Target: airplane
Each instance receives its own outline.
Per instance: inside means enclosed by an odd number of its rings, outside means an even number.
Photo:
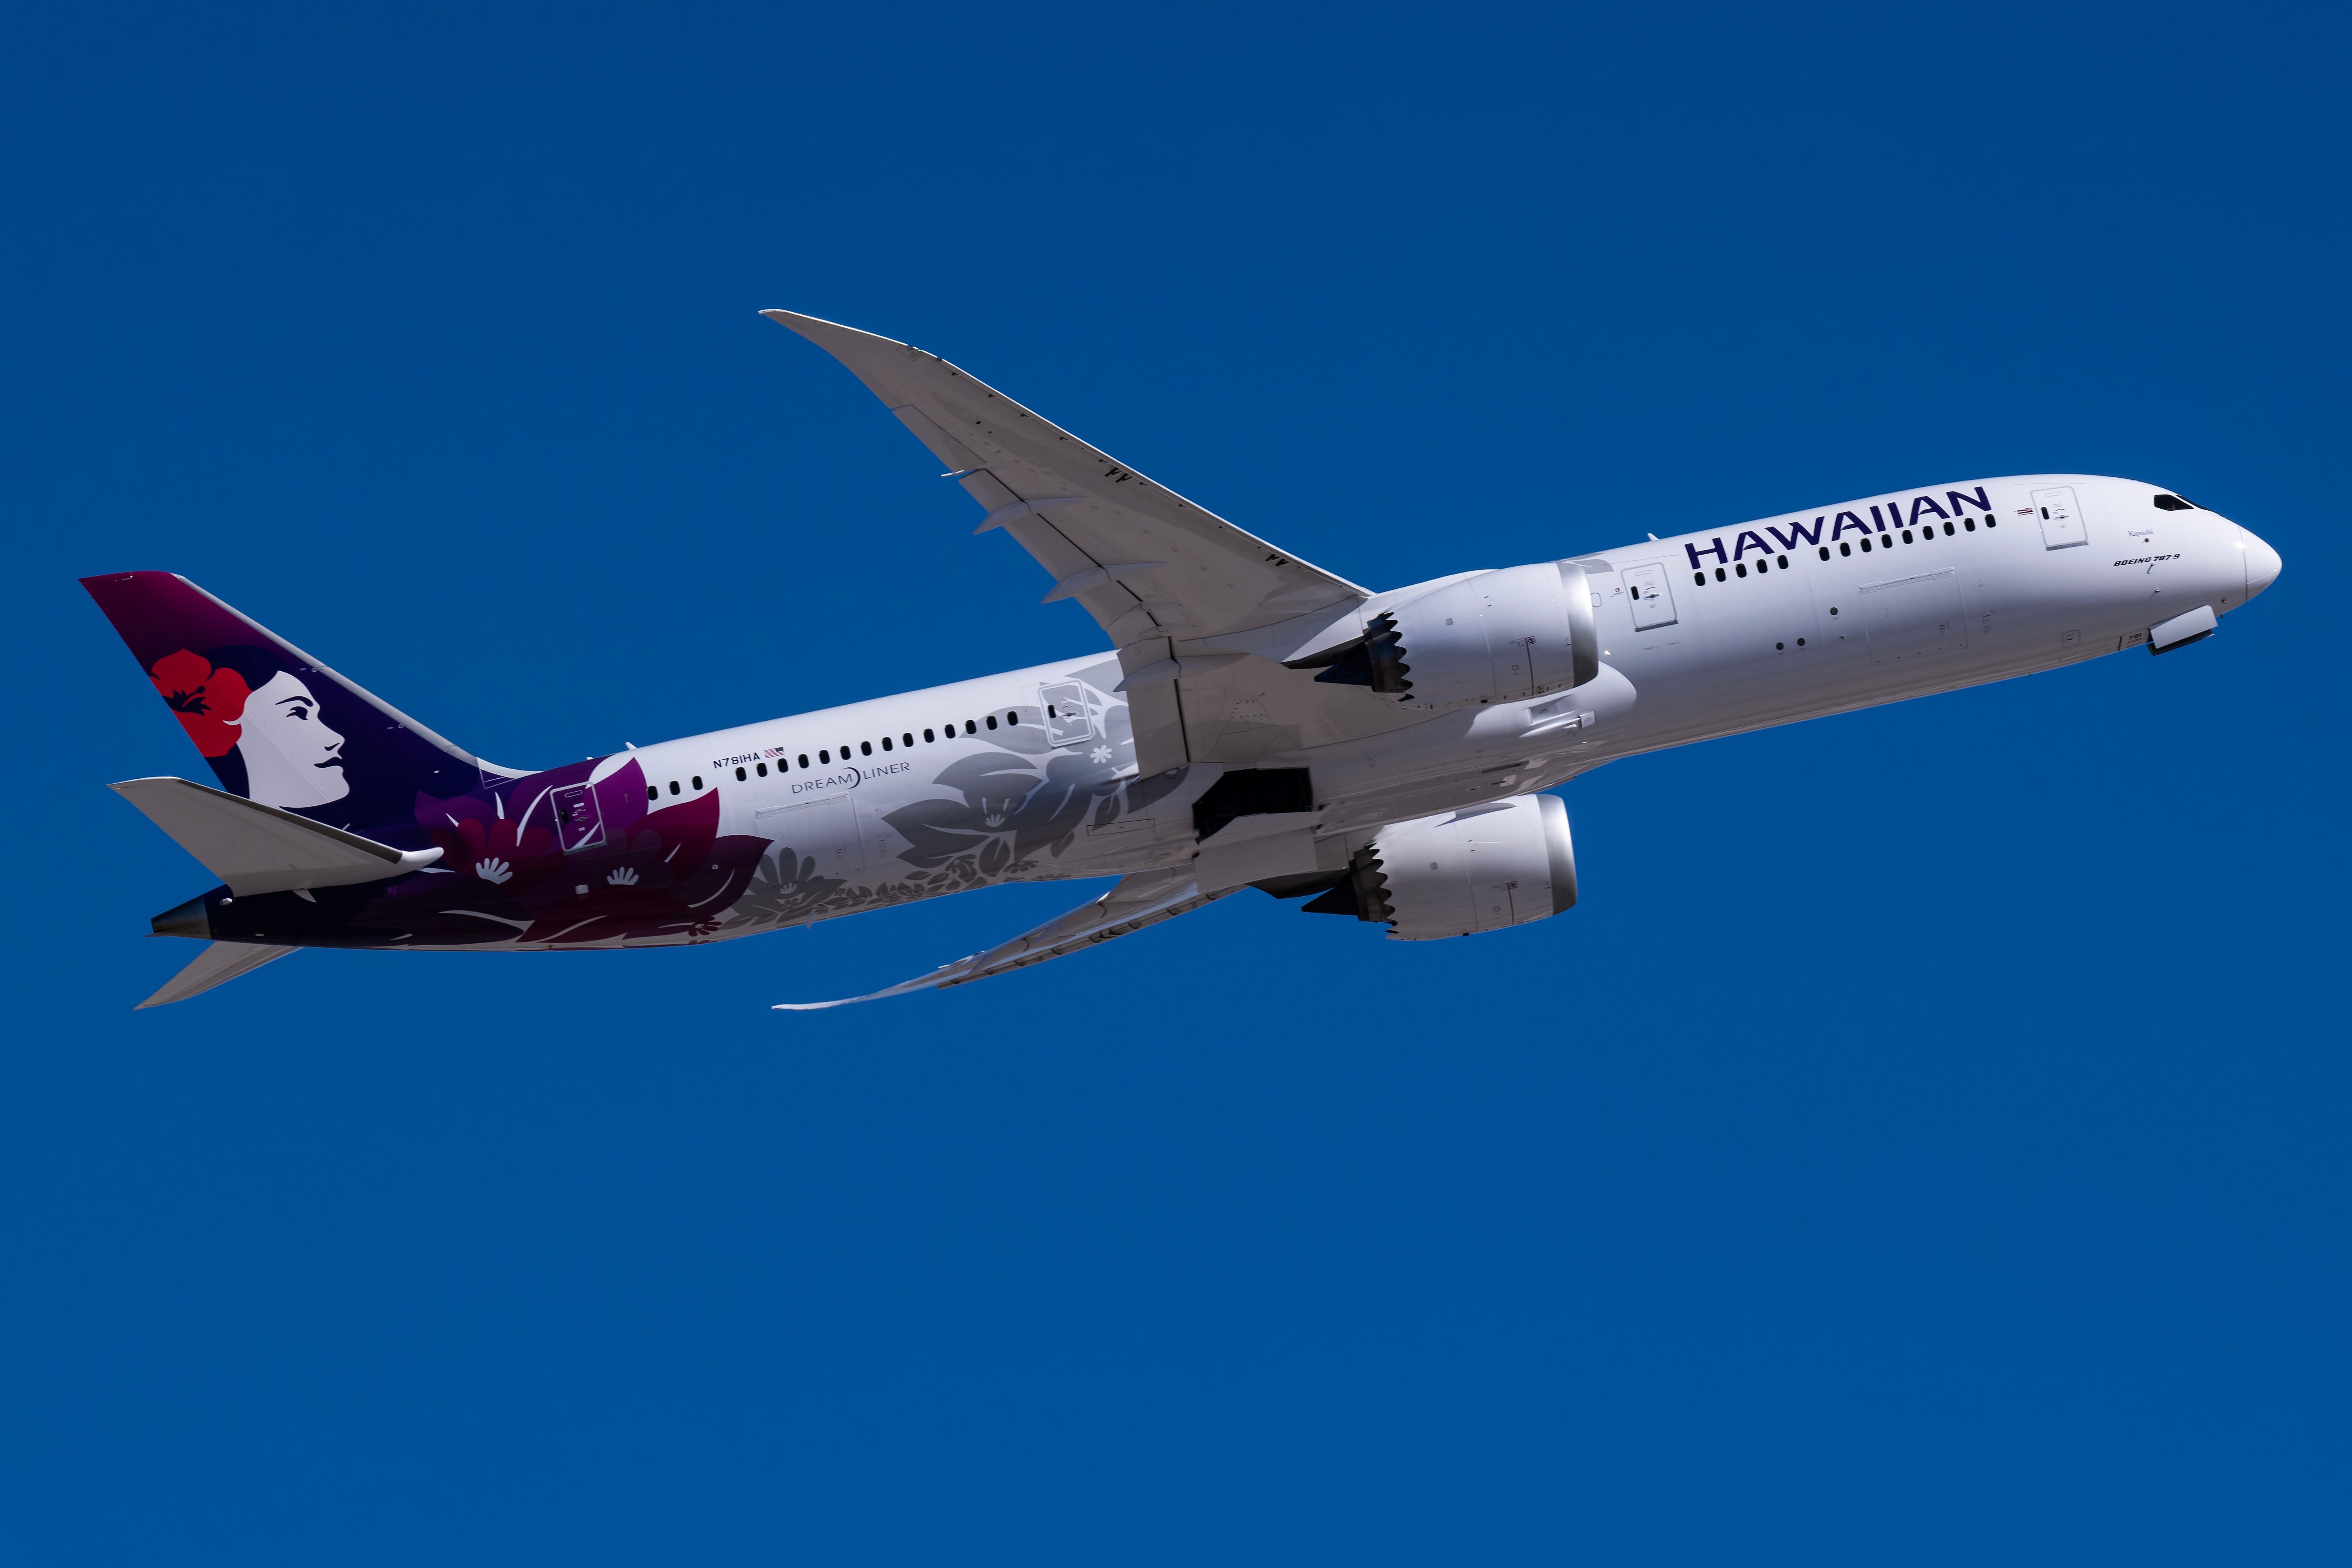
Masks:
[[[1167,489],[926,350],[802,314],[764,311],[854,373],[983,511],[975,533],[1006,533],[1049,574],[1043,602],[1076,599],[1110,645],[1074,658],[526,771],[495,765],[399,711],[184,579],[149,570],[81,580],[213,770],[217,785],[153,777],[112,785],[222,883],[152,919],[152,933],[208,944],[142,1008],[191,998],[302,947],[535,952],[683,946],[755,935],[1002,883],[1117,877],[1101,895],[1028,932],[867,996],[778,1005],[796,1011],[961,985],[1079,952],[1253,888],[1416,942],[1486,933],[1562,915],[1579,896],[1574,846],[1558,786],[1615,758],[2056,668],[2140,646],[2158,655],[2196,644],[2277,579],[2282,557],[2251,531],[2162,487],[2129,479],[2053,473],[1937,485],[1376,592],[1319,569]]]

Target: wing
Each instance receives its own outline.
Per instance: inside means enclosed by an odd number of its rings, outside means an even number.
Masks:
[[[132,1009],[139,1010],[186,999],[249,972],[296,950],[291,946],[214,941],[165,985]]]
[[[1203,906],[1239,889],[1201,894],[1188,867],[1140,873],[1125,877],[1099,899],[1067,913],[996,947],[942,967],[929,974],[865,996],[819,1002],[776,1005],[775,1010],[816,1010],[969,982],[1047,961],[1134,932]]]
[[[1366,591],[1287,554],[1141,476],[928,351],[808,316],[773,308],[761,313],[829,351],[874,392],[988,512],[980,531],[1003,526],[1055,579],[1045,599],[1076,598],[1120,648],[1150,639],[1213,637],[1369,599]]]

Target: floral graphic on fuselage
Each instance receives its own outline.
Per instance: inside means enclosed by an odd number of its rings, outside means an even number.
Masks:
[[[417,796],[416,826],[445,852],[437,864],[392,883],[353,914],[350,933],[381,942],[394,933],[414,946],[591,946],[656,940],[702,939],[713,935],[751,880],[766,840],[718,833],[721,804],[716,791],[648,812],[642,770],[633,758],[594,786],[601,810],[602,839],[566,854],[558,840],[551,800],[558,789],[583,787],[595,764],[583,763],[454,800]]]
[[[962,797],[917,801],[887,814],[883,820],[909,844],[901,858],[915,868],[945,869],[968,859],[979,881],[998,879],[1041,854],[1057,858],[1066,852],[1091,813],[1097,826],[1140,809],[1175,786],[1174,776],[1131,781],[1135,752],[1125,702],[1111,701],[1100,712],[1105,738],[1100,742],[1055,749],[1039,732],[1015,728],[996,740],[998,749],[957,760],[936,776],[935,782]]]
[[[383,841],[442,849],[436,863],[387,883],[319,890],[311,901],[274,894],[237,900],[215,913],[223,936],[372,946],[573,947],[698,941],[797,925],[1032,875],[1069,852],[1080,832],[1144,810],[1181,783],[1181,769],[1136,780],[1125,705],[1105,701],[1094,730],[1054,747],[1042,727],[1012,724],[943,764],[929,782],[940,793],[867,816],[866,804],[819,820],[763,815],[756,790],[748,800],[729,785],[665,805],[651,800],[636,758],[593,759],[523,778],[482,779],[479,789],[448,798],[416,792],[410,819],[377,829]],[[193,663],[158,671],[190,710],[226,686],[209,683],[218,666],[192,654]],[[777,822],[807,842],[719,831],[722,818]]]

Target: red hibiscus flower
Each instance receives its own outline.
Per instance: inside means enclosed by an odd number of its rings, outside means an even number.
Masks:
[[[151,679],[205,758],[222,757],[235,747],[240,734],[236,725],[251,691],[243,677],[232,668],[215,669],[205,658],[184,649],[160,659],[151,672]]]

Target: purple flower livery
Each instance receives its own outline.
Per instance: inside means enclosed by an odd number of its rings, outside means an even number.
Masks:
[[[338,893],[358,894],[336,945],[580,946],[702,940],[716,932],[730,907],[749,885],[768,840],[718,832],[722,804],[716,790],[649,812],[643,770],[630,758],[603,779],[588,783],[599,763],[584,762],[456,799],[415,798],[415,827],[445,853],[437,865],[387,885],[318,893],[322,911]],[[593,800],[603,833],[567,853],[561,834],[572,828],[583,800]]]
[[[1106,660],[1070,674],[1057,689],[1059,740],[1035,716],[990,716],[984,740],[949,728],[936,763],[885,790],[852,797],[871,781],[860,765],[813,778],[780,747],[650,780],[634,751],[533,773],[499,768],[447,741],[177,576],[146,571],[85,580],[85,585],[124,637],[148,681],[228,792],[410,854],[412,868],[384,878],[236,895],[222,886],[169,917],[176,931],[196,924],[215,940],[252,945],[538,950],[692,943],[810,922],[1027,875],[1067,854],[1081,836],[1137,817],[1178,784],[1176,770],[1137,780],[1127,705],[1108,695],[1119,666]],[[874,777],[907,774],[911,730],[899,747]],[[721,832],[727,823],[764,832]]]

